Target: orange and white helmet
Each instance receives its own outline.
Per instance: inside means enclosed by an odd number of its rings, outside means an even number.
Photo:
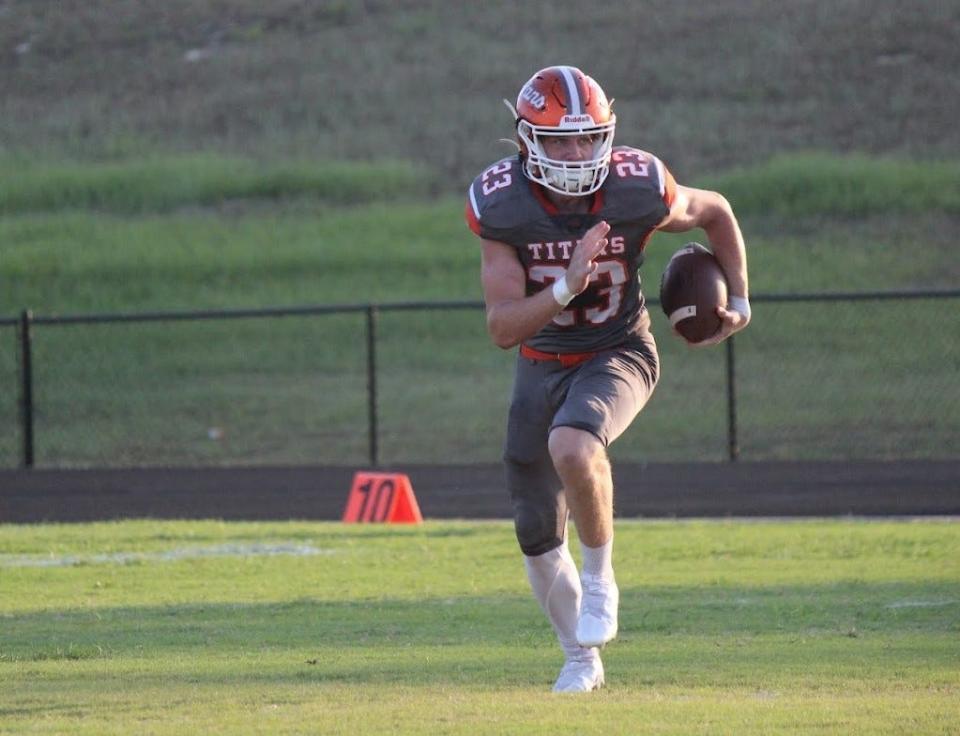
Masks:
[[[506,103],[516,115],[516,124],[527,177],[552,191],[569,196],[581,196],[593,193],[601,187],[608,173],[616,119],[605,94],[597,82],[577,68],[570,66],[551,66],[538,71],[521,88],[515,108]],[[541,143],[543,136],[585,136],[595,138],[592,157],[582,161],[566,161],[548,158]]]

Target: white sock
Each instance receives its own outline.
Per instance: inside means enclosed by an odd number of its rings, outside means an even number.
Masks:
[[[584,651],[577,642],[576,629],[582,591],[580,580],[575,563],[565,542],[559,547],[539,556],[524,556],[527,574],[534,594],[551,623],[566,657],[582,656]]]
[[[606,543],[599,547],[589,547],[581,542],[582,564],[582,569],[583,573],[602,578],[612,580],[614,576],[612,564],[612,557],[613,537]]]

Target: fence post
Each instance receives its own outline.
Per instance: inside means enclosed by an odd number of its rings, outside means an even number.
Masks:
[[[374,304],[369,304],[366,311],[367,320],[367,359],[368,381],[368,420],[369,442],[369,457],[372,467],[378,467],[378,431],[376,342],[377,308]]]
[[[22,466],[26,468],[32,468],[34,464],[33,409],[32,364],[31,346],[32,338],[32,314],[30,310],[23,310],[20,315],[19,326],[20,367],[21,371],[20,394],[20,413],[22,442]]]
[[[728,413],[728,457],[731,462],[737,461],[739,454],[739,449],[737,433],[736,380],[734,336],[729,336],[726,341],[726,361],[727,383]]]

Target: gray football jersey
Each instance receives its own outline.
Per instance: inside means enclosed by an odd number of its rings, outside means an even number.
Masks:
[[[515,248],[526,275],[526,292],[528,297],[549,286],[563,275],[577,241],[594,224],[604,219],[611,225],[607,246],[597,259],[597,268],[586,290],[577,296],[562,312],[525,343],[544,352],[571,353],[595,351],[619,345],[629,337],[648,328],[649,321],[640,287],[639,271],[646,242],[669,211],[675,192],[673,177],[655,155],[624,146],[613,148],[609,174],[594,198],[589,214],[567,214],[559,212],[539,187],[524,176],[520,156],[505,158],[486,169],[474,180],[467,195],[466,218],[471,230],[482,238],[502,242]]]

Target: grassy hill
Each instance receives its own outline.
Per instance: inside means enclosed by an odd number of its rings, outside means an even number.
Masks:
[[[652,8],[622,0],[588,8],[571,1],[513,3],[499,0],[462,6],[432,0],[323,3],[183,0],[148,5],[102,0],[70,5],[7,0],[0,7],[0,239],[0,314],[23,308],[92,309],[270,304],[277,300],[390,299],[424,295],[452,298],[476,295],[473,241],[460,224],[460,198],[475,172],[508,149],[497,140],[512,133],[503,104],[535,69],[550,63],[576,63],[595,76],[616,100],[618,139],[659,153],[682,183],[719,188],[734,202],[751,247],[755,291],[956,284],[960,267],[951,255],[960,206],[960,95],[958,90],[960,3],[925,3],[922,12],[892,0],[801,1],[786,7],[754,0],[706,4],[685,0]],[[357,254],[356,239],[376,240],[384,267],[372,269],[364,258],[310,291],[284,284],[320,269],[332,251]],[[388,270],[399,262],[445,260],[466,249],[461,275],[427,285]],[[345,207],[374,202],[407,206],[413,199],[436,209],[419,217],[396,209],[338,215]],[[87,261],[86,274],[101,269],[127,287],[113,297],[104,279],[86,289],[67,264]],[[232,277],[246,262],[272,287],[261,292]],[[264,229],[277,220],[280,236],[264,247]],[[169,261],[187,249],[181,272],[153,261]],[[55,273],[63,276],[62,288],[46,288]]]
[[[466,3],[423,0],[304,3],[299,0],[173,0],[148,4],[103,0],[61,4],[8,0],[0,6],[0,149],[6,156],[99,159],[155,152],[217,152],[260,159],[363,160],[404,159],[427,165],[445,191],[461,191],[477,170],[506,150],[496,140],[511,133],[511,122],[500,98],[515,98],[520,85],[538,68],[555,63],[579,64],[616,99],[620,140],[658,153],[683,181],[697,182],[705,175],[739,165],[753,165],[783,153],[810,150],[894,154],[928,160],[953,157],[960,148],[958,81],[960,4],[953,2],[902,3],[897,0],[799,0],[785,5],[762,0],[680,1],[654,5],[623,0],[591,4],[567,0]]]
[[[69,5],[10,0],[0,5],[0,314],[162,310],[480,298],[477,247],[462,218],[463,192],[477,170],[509,149],[497,140],[512,133],[503,104],[539,66],[563,62],[581,65],[616,98],[619,140],[659,153],[682,183],[717,188],[732,200],[747,237],[753,293],[957,286],[956,234],[960,216],[958,3],[925,3],[922,12],[895,2],[674,2],[651,10],[636,3],[516,3],[365,2],[325,3],[182,0],[147,5],[101,0]],[[363,320],[348,315],[339,319],[38,329],[35,340],[38,463],[47,464],[362,462],[366,448]],[[955,310],[929,303],[858,307],[767,306],[740,341],[742,447],[747,458],[940,456],[957,442]],[[380,326],[382,451],[385,461],[489,461],[497,457],[511,358],[488,345],[480,313],[383,315]],[[724,455],[724,383],[717,353],[683,351],[655,314],[665,379],[639,430],[617,446],[630,459],[721,459]],[[16,344],[9,326],[0,330],[0,464],[13,465],[19,456]],[[642,275],[650,294],[671,251],[693,235],[654,237]]]
[[[256,167],[249,161],[206,154],[98,164],[0,166],[0,244],[4,287],[0,292],[0,315],[11,315],[28,306],[38,313],[258,307],[286,304],[480,298],[477,241],[464,224],[460,196],[426,197],[417,169],[410,166],[336,165],[274,162]],[[725,192],[735,206],[747,235],[753,292],[762,293],[949,287],[960,283],[960,261],[953,256],[955,224],[960,214],[960,163],[919,164],[902,160],[816,156],[778,157],[767,164],[706,177],[705,184]],[[700,232],[678,235],[657,234],[648,249],[648,262],[641,271],[647,283],[655,285],[669,255],[685,241],[704,237]]]

